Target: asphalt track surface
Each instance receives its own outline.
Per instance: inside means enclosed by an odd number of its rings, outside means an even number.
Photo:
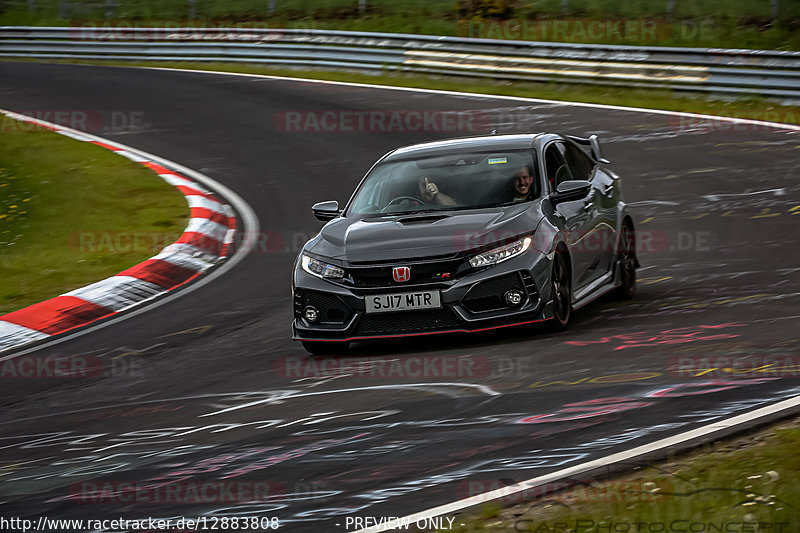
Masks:
[[[188,166],[229,186],[253,206],[267,239],[230,272],[202,288],[143,314],[22,357],[54,356],[101,360],[104,372],[82,379],[2,377],[0,511],[4,517],[111,518],[226,516],[278,517],[284,531],[345,531],[346,516],[401,516],[471,495],[478,488],[495,488],[669,436],[799,394],[800,384],[787,366],[798,356],[800,273],[798,222],[800,153],[797,134],[760,127],[681,128],[673,117],[637,112],[239,76],[105,67],[0,63],[0,107],[16,111],[65,110],[144,112],[146,128],[98,134]],[[638,295],[631,303],[602,298],[576,313],[569,331],[554,335],[529,330],[353,346],[350,356],[370,361],[370,373],[350,363],[329,374],[314,372],[302,347],[290,340],[290,269],[298,248],[322,226],[310,214],[311,203],[332,198],[344,202],[371,162],[398,145],[470,133],[437,130],[344,132],[282,131],[281,116],[296,111],[476,111],[502,132],[549,130],[572,134],[599,133],[635,216],[643,248]],[[242,493],[192,502],[191,486],[234,481]],[[723,357],[748,357],[750,371],[701,370],[726,366]],[[247,502],[249,488],[269,486],[273,499]],[[119,489],[127,482],[152,488],[135,496]],[[695,361],[693,371],[675,372],[678,358]],[[462,363],[442,376],[443,361]]]

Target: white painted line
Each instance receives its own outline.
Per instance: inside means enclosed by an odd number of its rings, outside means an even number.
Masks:
[[[8,424],[15,424],[21,422],[56,417],[60,417],[71,414],[90,412],[134,405],[138,406],[159,403],[187,401],[202,399],[231,398],[238,398],[256,395],[266,395],[273,394],[273,390],[266,390],[264,391],[246,391],[219,393],[213,393],[162,398],[150,399],[145,399],[141,397],[118,403],[114,403],[106,404],[94,407],[85,407],[64,411],[51,411],[46,414],[42,414],[28,417],[11,417],[0,419],[0,426]],[[6,447],[0,447],[1,450]]]
[[[602,467],[634,459],[652,452],[678,445],[727,429],[750,422],[762,417],[771,415],[800,406],[800,395],[790,399],[740,415],[644,445],[537,477],[512,485],[415,513],[398,519],[398,521],[409,521],[413,523],[419,520],[454,513],[493,500],[509,496],[544,484],[568,478]],[[398,529],[389,525],[380,525],[359,530],[352,533],[376,533]]]
[[[434,382],[432,383],[423,383],[380,385],[353,388],[318,391],[303,393],[299,393],[293,390],[277,399],[286,399],[343,393],[348,392],[358,392],[375,390],[417,389],[437,393],[443,393],[435,389],[438,387],[460,387],[473,388],[487,395],[494,396],[498,396],[502,393],[495,392],[490,386],[468,383],[454,383],[448,382],[438,383]],[[237,410],[253,407],[262,404],[275,402],[276,398],[267,398],[253,401],[212,412],[201,415],[199,417],[213,416]]]

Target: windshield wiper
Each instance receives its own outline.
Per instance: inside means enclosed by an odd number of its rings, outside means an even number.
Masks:
[[[424,214],[445,212],[446,213],[463,210],[471,210],[503,206],[515,205],[523,202],[515,202],[512,201],[500,203],[479,205],[469,205],[451,206],[426,209],[394,211],[383,213],[356,213],[355,216],[365,216],[377,218],[413,215],[418,214]]]
[[[531,201],[529,200],[522,201],[518,201],[510,200],[512,201],[501,202],[489,204],[479,205],[481,206],[475,206],[475,209],[480,208],[503,207],[517,205],[521,205]]]
[[[417,210],[399,211],[395,211],[384,213],[376,213],[373,215],[380,217],[386,217],[401,216],[424,213],[435,213],[445,211],[451,211],[455,209],[462,209],[465,207],[462,206],[460,207],[440,208],[436,209],[423,209]]]

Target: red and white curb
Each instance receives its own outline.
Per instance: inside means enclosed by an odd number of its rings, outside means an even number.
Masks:
[[[228,257],[237,229],[236,217],[233,209],[204,186],[159,162],[121,146],[75,130],[8,111],[0,110],[2,114],[14,119],[34,124],[83,142],[89,142],[113,151],[152,170],[184,195],[190,207],[190,221],[179,239],[166,247],[157,255],[114,276],[19,310],[0,316],[0,352],[63,333],[126,310],[186,284]]]

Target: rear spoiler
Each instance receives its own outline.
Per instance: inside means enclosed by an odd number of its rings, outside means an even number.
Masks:
[[[566,137],[576,143],[586,146],[590,146],[592,157],[598,162],[607,164],[611,162],[602,156],[598,136],[594,134],[587,138],[566,135]]]

